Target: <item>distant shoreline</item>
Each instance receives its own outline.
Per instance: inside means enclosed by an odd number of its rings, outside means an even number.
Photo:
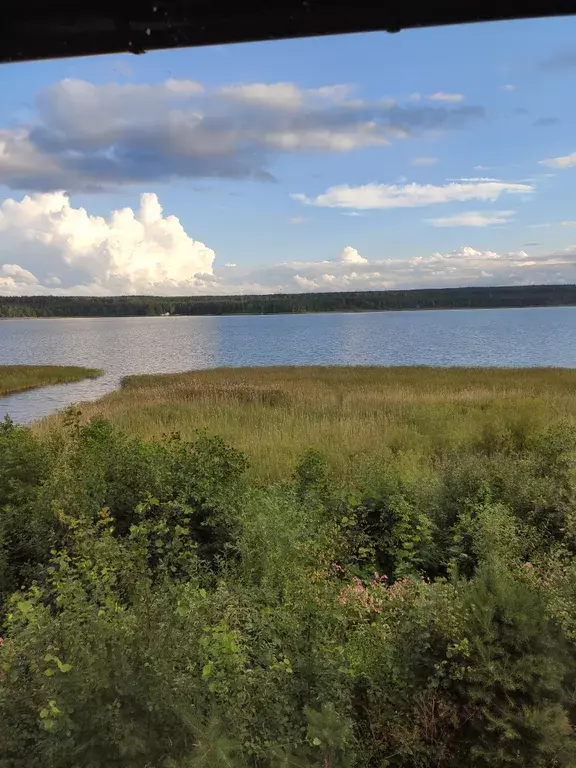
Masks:
[[[238,312],[230,312],[214,314],[203,313],[175,314],[170,316],[133,314],[119,315],[110,314],[106,315],[94,315],[10,316],[0,315],[0,321],[9,320],[86,320],[109,319],[168,319],[191,317],[232,317],[236,316],[259,317],[321,315],[345,314],[349,315],[356,314],[400,313],[419,312],[452,311],[486,311],[503,309],[508,310],[535,309],[576,308],[576,302],[568,304],[528,304],[513,306],[436,307],[410,307],[399,309],[386,309],[314,310],[298,312],[262,312],[258,313]]]
[[[263,315],[387,312],[462,309],[501,309],[576,306],[576,285],[468,287],[380,291],[217,296],[121,296],[107,297],[59,296],[40,296],[0,297],[0,318],[21,318],[26,319],[49,318],[137,317]]]

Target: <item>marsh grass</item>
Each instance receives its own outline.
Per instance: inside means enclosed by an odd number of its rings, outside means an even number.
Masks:
[[[495,440],[499,434],[513,435],[538,431],[554,421],[576,422],[576,371],[561,369],[514,369],[399,367],[272,367],[268,368],[224,368],[175,374],[130,376],[124,379],[121,389],[93,403],[82,405],[83,419],[98,415],[116,422],[123,429],[142,438],[155,439],[177,431],[187,440],[200,429],[222,437],[248,454],[255,475],[266,482],[286,476],[304,451],[311,447],[321,450],[335,469],[344,472],[354,471],[355,458],[404,452],[430,457],[481,440]],[[44,430],[59,422],[61,415],[44,420],[36,429]]]
[[[0,396],[6,395],[47,385],[79,381],[86,378],[96,378],[102,374],[102,370],[68,366],[37,366],[16,365],[12,366],[0,366]]]

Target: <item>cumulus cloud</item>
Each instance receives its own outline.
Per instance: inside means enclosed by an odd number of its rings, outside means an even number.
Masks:
[[[531,183],[507,182],[495,179],[473,178],[451,182],[443,185],[423,185],[415,183],[401,185],[372,183],[355,187],[344,185],[331,187],[325,192],[314,198],[298,193],[292,195],[293,199],[308,205],[335,208],[351,208],[360,210],[426,206],[457,201],[462,202],[473,200],[494,201],[504,194],[529,194],[535,189]]]
[[[465,246],[447,253],[439,251],[404,259],[379,252],[371,259],[349,244],[329,259],[305,261],[300,259],[258,268],[248,268],[229,262],[219,268],[214,250],[190,237],[176,217],[164,214],[156,195],[142,194],[139,208],[118,210],[105,217],[91,215],[82,208],[75,208],[65,193],[38,193],[18,201],[9,198],[0,207],[0,295],[116,295],[121,294],[212,295],[315,291],[375,290],[388,288],[437,287],[445,285],[508,284],[559,282],[576,282],[576,246],[562,251],[529,255],[523,250],[502,253]]]
[[[435,93],[428,96],[428,99],[432,101],[445,102],[458,103],[464,101],[465,98],[463,94],[457,93],[448,93],[439,91]]]
[[[565,169],[570,168],[576,165],[576,151],[568,155],[547,159],[539,161],[539,164],[549,167],[560,169]]]
[[[509,222],[515,211],[510,210],[506,211],[485,212],[471,211],[451,216],[429,219],[426,221],[436,227],[484,227],[505,224]]]
[[[18,265],[14,264],[4,264],[0,266],[0,292],[3,287],[8,288],[12,288],[18,285],[35,286],[38,284],[38,279],[34,274]]]
[[[8,198],[0,207],[0,293],[35,293],[39,292],[97,294],[169,293],[175,291],[196,293],[205,290],[213,272],[214,252],[203,244],[190,238],[176,217],[163,215],[162,208],[155,194],[142,194],[138,211],[127,208],[113,212],[108,218],[90,215],[84,208],[73,208],[66,194],[59,192],[26,196],[20,201]],[[20,264],[12,263],[16,254]]]
[[[252,83],[209,88],[193,80],[170,79],[158,84],[111,83],[98,86],[83,80],[65,79],[44,89],[37,95],[35,113],[29,124],[0,129],[0,182],[12,188],[41,191],[66,190],[97,191],[121,185],[179,178],[272,178],[271,168],[275,155],[288,153],[349,152],[360,148],[384,146],[400,138],[407,138],[439,129],[456,129],[484,115],[482,107],[451,104],[422,105],[409,103],[404,105],[382,99],[371,102],[351,97],[351,88],[344,84],[326,85],[313,89],[302,89],[294,83]]]
[[[364,264],[368,263],[368,260],[361,256],[357,250],[350,246],[346,246],[341,252],[338,259],[340,263],[345,264]]]
[[[449,252],[436,252],[410,258],[378,257],[374,260],[362,257],[362,262],[348,263],[340,257],[328,261],[286,263],[252,271],[239,278],[263,286],[271,286],[267,291],[336,291],[397,289],[423,287],[576,282],[576,246],[562,251],[529,256],[524,250],[505,252],[475,249],[469,245]]]

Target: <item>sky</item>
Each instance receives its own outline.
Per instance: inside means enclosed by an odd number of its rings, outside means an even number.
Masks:
[[[576,18],[568,17],[317,38],[2,65],[0,112],[0,295],[230,294],[576,282]]]

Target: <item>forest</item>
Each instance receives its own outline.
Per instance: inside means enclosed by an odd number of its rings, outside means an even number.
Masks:
[[[270,314],[436,309],[499,308],[553,306],[576,306],[576,285],[544,285],[535,286],[473,287],[379,291],[251,295],[172,297],[142,296],[89,297],[81,296],[44,296],[0,297],[0,317],[72,317],[190,315]]]

